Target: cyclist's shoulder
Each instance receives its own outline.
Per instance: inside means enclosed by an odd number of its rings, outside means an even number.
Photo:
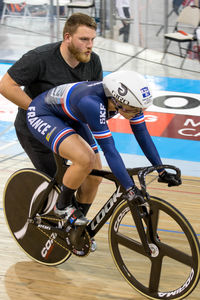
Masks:
[[[81,96],[83,102],[87,100],[92,104],[96,105],[99,103],[104,103],[106,97],[105,96],[103,85],[102,81],[84,81],[86,82],[81,82],[77,87],[77,88],[81,93],[82,98]]]

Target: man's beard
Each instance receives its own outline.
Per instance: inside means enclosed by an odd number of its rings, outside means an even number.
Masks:
[[[75,46],[71,43],[72,44],[68,46],[68,49],[71,54],[75,57],[77,61],[81,62],[86,63],[90,61],[91,55],[86,55],[85,53],[81,52],[75,48]]]

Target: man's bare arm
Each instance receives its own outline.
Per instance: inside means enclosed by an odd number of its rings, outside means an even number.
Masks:
[[[29,105],[32,100],[21,88],[10,76],[7,72],[3,77],[0,82],[0,93],[6,98],[15,104],[24,109],[27,110]]]

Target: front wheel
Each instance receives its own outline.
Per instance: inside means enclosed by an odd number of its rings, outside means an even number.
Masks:
[[[55,230],[44,226],[28,222],[31,214],[41,201],[43,195],[51,180],[52,179],[40,172],[33,169],[23,169],[16,172],[9,178],[4,191],[4,212],[10,232],[18,244],[27,255],[37,262],[47,265],[57,265],[67,260],[72,255],[65,246],[66,242],[62,239],[60,237]],[[43,213],[44,218],[51,214],[60,192],[59,187],[54,186],[48,195],[47,204]]]
[[[152,253],[151,257],[146,254],[142,245],[127,202],[122,202],[113,213],[109,227],[109,243],[111,254],[118,269],[127,282],[142,295],[150,299],[182,299],[189,295],[194,289],[199,281],[200,273],[200,248],[197,236],[190,224],[186,219],[175,207],[163,200],[156,197],[151,197],[150,201],[151,221],[153,230],[154,242],[149,244]],[[149,241],[149,229],[143,221],[144,227]]]

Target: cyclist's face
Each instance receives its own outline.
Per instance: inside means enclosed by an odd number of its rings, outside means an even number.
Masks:
[[[93,44],[94,40],[96,36],[96,31],[92,28],[83,25],[78,27],[76,31],[73,35],[69,35],[69,43],[68,48],[70,53],[75,57],[77,61],[81,62],[86,63],[90,61]]]
[[[134,107],[128,106],[130,105],[124,105],[123,103],[123,105],[115,100],[116,101],[115,103],[115,107],[122,116],[127,119],[131,119],[133,117],[137,114],[145,110],[145,109]]]

